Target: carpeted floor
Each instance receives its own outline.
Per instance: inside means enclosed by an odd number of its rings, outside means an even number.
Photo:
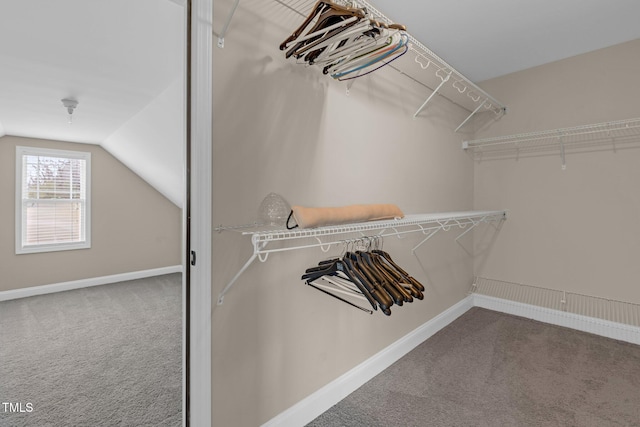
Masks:
[[[8,301],[0,302],[0,426],[179,426],[182,422],[182,290],[180,273]],[[6,403],[22,403],[22,413],[13,412]]]
[[[640,426],[640,346],[617,341],[577,331],[474,307],[462,316],[309,424],[308,427],[477,426],[576,426],[584,427]]]

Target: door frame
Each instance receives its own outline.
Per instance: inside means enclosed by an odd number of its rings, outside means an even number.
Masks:
[[[183,223],[185,228],[184,239],[185,293],[185,313],[184,366],[183,426],[211,426],[211,284],[212,148],[212,98],[213,0],[187,0],[187,59],[186,88],[187,133],[185,172],[187,186]]]

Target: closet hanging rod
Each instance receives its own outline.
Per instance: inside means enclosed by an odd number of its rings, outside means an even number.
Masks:
[[[286,229],[256,230],[245,231],[241,234],[250,236],[253,247],[252,255],[219,294],[218,305],[222,305],[225,295],[241,275],[257,259],[265,263],[270,253],[320,247],[325,253],[333,245],[343,244],[346,239],[335,239],[324,242],[319,238],[344,234],[378,231],[376,237],[388,237],[420,232],[429,236],[413,249],[414,251],[438,231],[447,231],[455,227],[464,229],[468,226],[474,228],[481,223],[499,222],[506,219],[507,211],[477,211],[406,215],[403,219],[387,220],[315,228],[290,230]],[[267,249],[270,243],[282,241],[295,241],[306,238],[315,238],[317,242]],[[225,227],[219,226],[216,231],[234,230],[238,227]],[[465,235],[465,230],[457,239]]]

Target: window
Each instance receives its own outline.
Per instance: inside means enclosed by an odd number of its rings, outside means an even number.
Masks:
[[[90,153],[25,147],[16,147],[16,254],[90,248]]]

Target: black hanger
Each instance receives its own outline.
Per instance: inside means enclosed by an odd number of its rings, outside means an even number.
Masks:
[[[307,269],[301,280],[305,280],[307,284],[323,276],[338,276],[341,271],[351,282],[355,284],[363,295],[370,303],[374,310],[377,310],[377,303],[370,293],[366,286],[361,283],[358,278],[354,276],[341,259],[334,259],[322,262],[319,266]],[[343,300],[332,293],[331,295],[339,299]]]
[[[373,310],[368,309],[360,306],[348,300],[330,292],[315,285],[311,282],[306,280],[306,284],[318,290],[339,300],[359,309],[366,312],[370,314],[373,314]]]

